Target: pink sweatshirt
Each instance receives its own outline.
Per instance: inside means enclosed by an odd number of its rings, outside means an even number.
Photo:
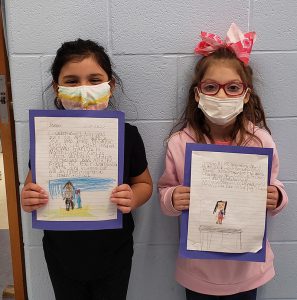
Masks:
[[[215,260],[189,259],[181,257],[177,257],[176,268],[176,280],[184,287],[197,292],[210,295],[230,295],[256,288],[264,284],[273,278],[275,274],[273,263],[274,256],[268,241],[267,240],[266,255],[266,262],[250,262]],[[172,193],[177,186],[183,185],[185,152],[186,143],[195,143],[195,135],[192,128],[188,127],[174,134],[169,139],[164,172],[158,183],[160,198],[161,208],[164,214],[171,216],[178,216],[182,213],[173,207],[172,200]],[[277,178],[279,167],[279,160],[275,144],[270,134],[262,129],[256,128],[255,134],[262,142],[264,147],[273,148],[273,155],[271,179],[270,184],[276,186],[280,190],[282,197],[280,205],[274,210],[270,212],[272,216],[276,214],[288,203],[288,198],[282,183]],[[260,143],[253,139],[246,144],[246,146],[257,147],[261,147]]]

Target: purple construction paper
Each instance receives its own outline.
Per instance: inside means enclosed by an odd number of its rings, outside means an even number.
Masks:
[[[30,110],[29,113],[30,141],[30,156],[32,176],[32,181],[36,183],[35,156],[35,126],[34,117],[68,117],[77,118],[81,117],[96,118],[118,118],[118,184],[123,184],[124,156],[124,145],[125,123],[125,116],[123,112],[106,110],[101,111],[89,110]],[[36,211],[32,211],[32,227],[39,229],[63,231],[86,230],[92,230],[111,229],[122,228],[122,213],[118,210],[116,219],[100,221],[47,221],[37,220],[37,215]]]
[[[255,253],[250,252],[240,253],[227,253],[207,251],[192,250],[188,250],[187,246],[188,226],[189,210],[181,212],[180,238],[179,255],[183,257],[195,259],[216,259],[231,260],[265,262],[266,246],[266,220],[265,223],[265,227],[262,245],[262,249]],[[184,186],[190,186],[191,178],[191,167],[192,151],[226,152],[231,153],[254,154],[268,156],[268,185],[270,181],[271,171],[273,152],[273,148],[266,148],[248,147],[219,145],[187,143],[186,148],[184,176]]]

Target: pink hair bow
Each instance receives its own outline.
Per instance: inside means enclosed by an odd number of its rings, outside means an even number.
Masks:
[[[243,34],[236,24],[232,23],[227,33],[225,41],[222,41],[220,37],[214,34],[205,32],[201,32],[202,41],[199,42],[195,48],[195,53],[200,55],[207,56],[212,53],[216,51],[218,48],[225,47],[230,49],[236,54],[237,58],[243,62],[247,65],[249,61],[250,54],[254,43],[256,39],[256,32],[250,32]]]

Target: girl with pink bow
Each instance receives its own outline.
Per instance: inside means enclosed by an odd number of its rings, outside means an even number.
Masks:
[[[220,39],[216,34],[201,32],[201,40],[195,48],[195,53],[203,56],[198,62],[195,68],[194,78],[190,87],[187,105],[179,122],[172,131],[169,139],[164,172],[158,183],[162,211],[168,216],[180,216],[183,210],[189,210],[191,188],[183,185],[185,151],[186,143],[196,143],[273,148],[273,157],[270,184],[267,188],[267,197],[266,208],[271,215],[275,215],[281,211],[287,203],[288,198],[283,185],[277,178],[279,169],[279,161],[276,147],[266,123],[265,116],[261,101],[254,88],[252,68],[248,65],[250,53],[257,34],[253,32],[243,34],[236,25],[232,23],[225,40]],[[268,241],[266,242],[266,262],[250,262],[223,260],[190,259],[181,257],[177,257],[176,274],[176,280],[185,287],[187,300],[206,299],[230,299],[251,300],[256,299],[257,288],[263,285],[274,277],[273,254]]]

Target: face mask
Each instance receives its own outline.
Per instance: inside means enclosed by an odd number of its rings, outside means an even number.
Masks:
[[[221,99],[216,97],[210,96],[200,93],[199,94],[200,99],[199,100],[198,106],[203,112],[206,117],[213,123],[219,125],[224,125],[235,119],[243,110],[244,100],[246,92],[240,97],[234,98],[227,98]]]
[[[100,110],[105,109],[108,105],[109,99],[111,94],[109,82],[105,82],[100,84],[87,86],[86,85],[80,86],[71,87],[63,86],[58,86],[58,96],[63,106],[67,110],[82,110],[80,109],[89,110]]]

